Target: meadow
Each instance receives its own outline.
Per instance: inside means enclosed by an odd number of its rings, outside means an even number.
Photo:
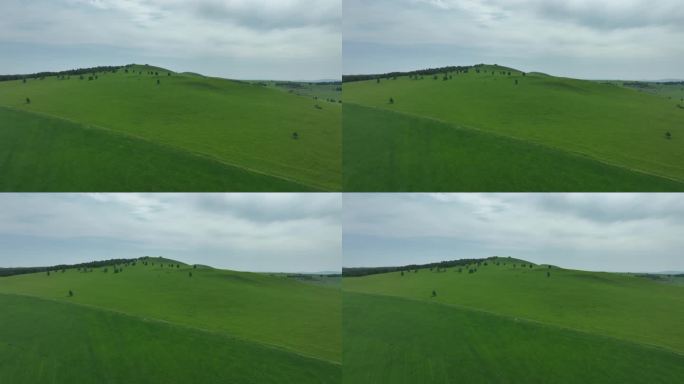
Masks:
[[[344,83],[344,189],[350,191],[414,191],[433,190],[456,191],[682,191],[684,186],[684,109],[677,107],[679,100],[610,83],[555,77],[539,73],[523,73],[506,67],[478,66],[465,71],[434,75],[401,75]],[[381,172],[374,166],[379,160]]]
[[[175,73],[158,67],[131,65],[112,72],[66,76],[60,75],[0,82],[0,112],[3,118],[3,135],[13,141],[3,141],[0,150],[2,172],[13,172],[13,177],[0,178],[0,189],[24,191],[112,190],[102,184],[118,186],[115,190],[156,191],[282,191],[337,190],[341,189],[341,104],[317,100],[246,82],[207,77],[189,73]],[[113,170],[93,179],[76,180],[76,185],[61,180],[88,177],[102,170]],[[46,150],[51,157],[46,160],[34,147]],[[46,175],[42,180],[31,175],[33,171]],[[45,183],[46,179],[59,180],[54,184]],[[201,185],[195,185],[195,173]]]
[[[340,381],[341,367],[341,295],[339,289],[303,283],[285,276],[229,271],[186,265],[169,259],[149,258],[146,265],[141,260],[133,264],[93,268],[69,269],[0,278],[0,302],[17,309],[0,319],[0,372],[14,383],[52,382],[57,383],[80,382],[207,382],[291,382],[335,383]],[[40,367],[34,370],[19,369],[27,366]]]
[[[394,383],[425,382],[541,383],[545,382],[672,383],[684,375],[684,331],[680,325],[684,318],[684,286],[628,274],[577,271],[505,258],[496,258],[461,267],[421,269],[343,278],[344,382]]]

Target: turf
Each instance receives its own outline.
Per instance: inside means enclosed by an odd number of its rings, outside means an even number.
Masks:
[[[169,146],[165,146],[112,131],[99,130],[56,118],[0,107],[0,121],[4,122],[0,133],[0,168],[2,172],[0,179],[0,191],[44,192],[136,191],[143,192],[200,191],[204,192],[265,190],[306,191],[311,189],[301,184],[223,164],[210,158],[203,158]]]
[[[310,382],[337,382],[329,379],[337,371],[339,376],[341,356],[341,295],[339,290],[300,282],[281,276],[220,270],[202,267],[196,268],[172,261],[151,258],[147,266],[141,263],[122,267],[122,272],[114,274],[113,267],[93,269],[91,273],[72,269],[54,272],[14,276],[0,279],[0,295],[19,295],[65,306],[65,311],[86,311],[105,320],[110,317],[168,327],[143,330],[149,332],[169,333],[169,343],[173,343],[173,330],[181,329],[181,340],[204,337],[208,333],[216,341],[213,347],[225,351],[226,357],[212,355],[211,359],[239,362],[243,357],[232,356],[244,345],[251,346],[244,351],[244,358],[256,358],[255,363],[237,371],[245,372],[254,367],[253,376],[243,376],[242,382],[260,382],[261,373],[267,377],[263,382],[270,382],[272,370],[259,371],[258,367],[269,365],[270,354],[284,357],[273,366],[298,362],[299,366],[290,366],[293,377],[309,377]],[[170,348],[171,354],[178,354],[158,363],[172,368],[186,352],[180,347]],[[100,342],[86,335],[73,344],[73,348],[92,348]],[[96,323],[90,327],[105,327],[111,330],[111,337],[115,339],[119,333],[113,323]],[[116,353],[125,359],[127,345],[122,344]],[[203,348],[186,347],[193,354],[203,354]],[[23,335],[21,329],[9,328],[6,333]],[[30,325],[29,310],[25,318],[16,320]],[[65,333],[72,325],[68,322],[54,326],[65,327]],[[262,360],[258,357],[259,351],[268,351]],[[106,357],[95,353],[94,360]],[[164,343],[153,348],[168,348]],[[74,293],[73,297],[67,296],[70,290]],[[191,371],[190,367],[177,367]],[[26,336],[29,342],[35,338]],[[227,341],[231,345],[220,346]]]
[[[505,138],[513,138],[569,154],[577,155],[631,171],[637,171],[677,181],[681,184],[684,180],[684,110],[678,107],[676,101],[608,83],[561,78],[534,73],[525,75],[512,70],[510,75],[491,74],[490,67],[483,67],[482,73],[453,74],[449,81],[426,76],[420,81],[405,76],[390,80],[353,82],[344,84],[345,111],[343,120],[345,133],[345,160],[350,159],[357,164],[370,163],[371,157],[348,157],[346,153],[368,153],[367,149],[358,150],[353,147],[364,138],[366,148],[372,147],[377,152],[387,152],[392,141],[387,134],[372,142],[368,136],[349,138],[348,131],[359,109],[349,108],[350,104],[397,112],[405,115],[435,120],[464,129],[484,131]],[[514,173],[524,180],[527,190],[539,191],[556,189],[552,173],[545,176],[527,175],[526,164],[521,164]],[[425,166],[440,167],[424,146],[402,143],[401,150],[414,159],[426,158]],[[480,157],[493,164],[505,164],[510,152],[499,153],[491,151],[499,141],[492,135],[492,144],[483,146]],[[452,174],[440,173],[435,182],[422,188],[432,190],[448,189],[467,190],[443,185],[445,178],[455,184]],[[391,170],[392,178],[411,177],[405,184],[420,184],[412,177],[421,178],[403,169],[404,164],[396,163]],[[575,188],[562,188],[567,191],[605,190],[603,184],[590,180]],[[443,156],[455,163],[463,159],[462,147],[450,147],[453,157]],[[619,173],[615,179],[610,172],[606,176],[609,184],[620,185],[622,180]],[[486,173],[468,177],[496,179],[499,175]],[[385,132],[394,126],[387,123],[373,128]],[[477,182],[467,178],[459,182],[468,186]],[[467,173],[472,162],[464,162],[462,173]],[[468,155],[480,148],[471,145]],[[665,139],[666,131],[672,134],[672,140]],[[646,182],[639,189],[650,190]],[[430,132],[422,129],[421,134],[430,136]],[[372,119],[377,122],[383,118],[379,116]],[[584,171],[580,165],[578,174]]]
[[[574,331],[555,328],[485,313],[460,309],[432,303],[397,298],[351,293],[344,293],[344,353],[343,382],[348,383],[509,383],[677,383],[684,374],[684,356],[632,343]]]
[[[548,191],[684,191],[684,183],[598,162],[585,156],[560,151],[533,143],[460,127],[435,120],[406,115],[392,111],[346,104],[344,108],[344,191],[385,192],[411,191],[415,192],[460,191],[504,192],[531,191],[543,192]]]
[[[624,382],[629,383],[672,382],[672,378],[681,377],[684,358],[684,331],[680,325],[684,319],[684,286],[627,274],[587,272],[537,265],[521,267],[518,261],[500,259],[479,267],[475,273],[467,273],[468,269],[449,268],[442,272],[421,269],[417,272],[398,272],[343,279],[344,297],[344,377],[369,382],[388,382],[405,376],[409,382],[419,376],[430,378],[427,382],[452,382],[465,376],[472,382],[578,382]]]
[[[152,67],[136,66],[129,68],[129,72],[99,73],[97,80],[80,80],[76,75],[65,81],[54,77],[0,83],[0,105],[32,113],[52,116],[70,121],[77,125],[117,132],[152,143],[173,148],[187,154],[212,159],[218,162],[302,185],[298,189],[340,190],[341,186],[341,105],[328,102],[319,109],[314,107],[315,101],[309,97],[299,96],[253,84],[190,74],[173,73],[167,77],[168,71]],[[262,178],[256,177],[252,190],[283,190],[282,181],[274,181],[273,188],[265,188]],[[40,161],[39,154],[32,152],[26,155],[30,164]],[[170,169],[180,166],[184,157],[167,164]],[[145,190],[160,190],[151,179]],[[88,168],[89,157],[81,157],[81,163]],[[147,74],[148,70],[161,71],[159,76]],[[81,148],[70,148],[78,154],[83,153]],[[298,140],[291,138],[294,131],[298,133]],[[25,103],[28,96],[30,104]]]
[[[8,309],[0,317],[0,371],[3,382],[19,384],[32,383],[216,383],[236,382],[269,383],[295,382],[308,383],[335,383],[340,381],[341,367],[337,365],[211,332],[202,331],[111,312],[55,301],[34,298],[0,294],[0,307]]]

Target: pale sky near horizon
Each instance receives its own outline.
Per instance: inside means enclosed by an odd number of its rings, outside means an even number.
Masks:
[[[76,263],[114,258],[134,258],[142,256],[162,256],[192,264],[203,264],[226,269],[262,272],[309,272],[340,271],[341,264],[341,195],[337,193],[320,193],[292,194],[287,193],[175,194],[6,194],[0,194],[0,267],[41,266]]]
[[[341,74],[341,0],[49,0],[3,0],[0,4],[0,74],[19,74],[107,65],[144,64],[156,65],[178,72],[197,72],[205,75],[239,79],[310,80],[340,79]]]
[[[589,79],[616,79],[641,80],[684,79],[684,7],[680,0],[405,0],[343,0],[343,74],[379,73],[455,65],[498,64],[526,71],[538,71],[553,75]]]
[[[566,268],[600,271],[627,272],[649,272],[684,271],[684,195],[675,193],[615,194],[610,193],[588,194],[526,193],[493,194],[461,193],[457,194],[344,194],[343,199],[343,267],[397,266],[466,258],[483,258],[491,256],[510,256],[541,264],[551,264]]]

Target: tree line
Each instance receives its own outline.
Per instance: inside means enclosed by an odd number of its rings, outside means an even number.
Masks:
[[[28,74],[22,74],[0,75],[0,81],[9,81],[27,79],[36,79],[53,76],[65,76],[89,74],[100,72],[115,72],[124,67],[125,66],[99,66],[97,67],[83,68],[54,72],[40,72]]]
[[[139,259],[112,259],[100,261],[96,261],[74,264],[61,264],[52,266],[34,267],[0,268],[0,277],[4,277],[16,275],[44,272],[48,273],[52,271],[56,271],[74,268],[89,268],[89,269],[120,264],[125,264],[137,261]]]
[[[361,267],[343,268],[342,276],[347,277],[356,277],[393,272],[417,270],[426,268],[439,270],[445,268],[460,266],[467,266],[473,264],[485,263],[488,260],[494,259],[497,257],[490,257],[492,258],[480,259],[463,259],[443,261],[424,264],[413,264],[401,266],[373,267]]]
[[[432,68],[410,71],[399,71],[377,74],[344,75],[342,77],[342,82],[348,82],[384,79],[392,79],[401,76],[405,76],[440,75],[446,73],[467,73],[471,70],[479,71],[479,68],[484,67],[486,64],[476,64],[478,65],[464,66],[451,66]],[[514,70],[508,68],[499,66],[495,64],[492,66],[503,71],[509,72]]]

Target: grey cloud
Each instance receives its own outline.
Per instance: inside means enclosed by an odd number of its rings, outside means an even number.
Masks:
[[[541,263],[550,263],[572,268],[620,271],[652,271],[684,269],[684,260],[679,252],[684,246],[684,199],[678,194],[472,194],[394,195],[356,194],[344,196],[344,266],[365,265],[386,265],[401,262],[425,262],[454,258],[485,257],[495,255],[510,255]]]
[[[323,26],[332,30],[339,30],[341,22],[341,3],[334,1],[312,1],[299,0],[279,2],[267,2],[256,7],[254,2],[229,2],[212,0],[194,2],[195,11],[200,17],[212,20],[224,21],[228,20],[236,24],[257,30],[264,29],[302,28],[309,26]]]
[[[341,61],[341,5],[339,0],[284,0],[276,2],[264,0],[201,0],[195,1],[173,0],[66,0],[29,2],[16,0],[7,0],[0,3],[0,46],[14,45],[43,51],[41,62],[64,61],[71,67],[81,67],[85,61],[99,65],[149,62],[170,66],[172,70],[200,72],[208,75],[252,79],[261,78],[300,80],[330,78],[339,78]],[[12,58],[3,57],[0,61],[0,72],[29,71],[39,65],[29,55],[19,52]],[[114,53],[96,54],[85,47],[96,47],[100,50]],[[119,58],[115,64],[111,62],[110,55]],[[104,57],[109,61],[98,63]],[[45,70],[56,68],[39,68]]]
[[[135,257],[142,254],[162,254],[192,263],[199,263],[228,268],[261,271],[317,271],[338,269],[341,262],[341,198],[338,194],[53,194],[5,194],[0,196],[0,240],[13,246],[0,249],[0,265],[24,265],[57,264],[62,259],[94,259],[113,256],[111,250],[115,249],[121,257]]]
[[[684,59],[684,9],[678,0],[645,1],[533,0],[382,0],[375,1],[345,0],[343,11],[343,29],[345,49],[344,73],[362,73],[412,69],[441,65],[488,63],[506,64],[527,71],[541,71],[556,75],[596,79],[645,79],[682,78],[680,62]]]

